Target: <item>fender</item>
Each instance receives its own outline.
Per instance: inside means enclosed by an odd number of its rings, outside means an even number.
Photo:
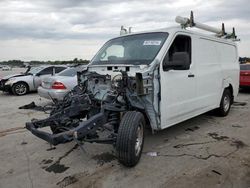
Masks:
[[[222,96],[224,89],[230,86],[232,87],[232,91],[233,97],[237,96],[237,89],[236,89],[234,84],[232,78],[228,77],[228,78],[223,79],[222,86],[221,96]]]

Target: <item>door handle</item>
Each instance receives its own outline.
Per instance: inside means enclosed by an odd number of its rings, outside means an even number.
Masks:
[[[188,77],[195,77],[195,75],[193,74],[189,74]]]

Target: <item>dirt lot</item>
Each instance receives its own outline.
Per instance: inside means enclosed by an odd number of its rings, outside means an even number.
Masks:
[[[25,122],[29,121],[33,118],[42,118],[48,116],[42,112],[31,110],[24,110],[18,109],[19,106],[27,104],[34,101],[39,105],[46,105],[49,101],[42,99],[35,93],[29,94],[25,96],[17,97],[12,95],[0,93],[0,188],[27,188],[32,187],[36,188],[65,187],[69,188],[92,187],[169,187],[173,188],[180,187],[186,188],[187,187],[209,187],[213,188],[218,187],[229,187],[250,188],[250,183],[250,92],[241,92],[235,101],[246,102],[246,105],[238,103],[232,106],[229,116],[222,118],[207,114],[202,115],[172,127],[168,129],[153,135],[148,131],[147,132],[145,145],[140,163],[134,168],[126,168],[119,164],[115,158],[115,151],[110,145],[90,144],[86,144],[85,147],[87,153],[83,153],[76,143],[69,143],[51,148],[49,144],[37,138],[24,129]],[[0,72],[0,77],[8,72]]]

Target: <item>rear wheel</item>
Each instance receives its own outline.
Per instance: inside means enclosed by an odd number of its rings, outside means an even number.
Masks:
[[[116,148],[119,162],[126,166],[131,167],[135,166],[139,161],[141,156],[142,151],[144,142],[144,134],[145,120],[143,114],[139,112],[133,111],[128,111],[123,117],[119,126],[119,127],[116,144]]]
[[[220,106],[217,110],[216,108],[216,112],[218,115],[224,117],[222,116],[227,116],[230,110],[232,102],[232,95],[229,89],[225,89],[222,96],[220,104]]]
[[[28,90],[28,85],[26,83],[22,82],[17,82],[19,83],[15,83],[12,87],[12,93],[19,96],[27,94]]]

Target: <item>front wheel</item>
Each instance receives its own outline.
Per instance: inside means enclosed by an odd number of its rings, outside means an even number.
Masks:
[[[119,162],[128,167],[132,167],[136,165],[139,161],[141,156],[142,151],[144,142],[144,133],[145,121],[144,116],[142,113],[135,111],[128,111],[123,117],[121,121],[119,126],[116,144],[117,155]]]
[[[12,93],[19,96],[27,94],[28,90],[28,85],[26,83],[22,82],[17,82],[19,83],[15,83],[12,87]]]
[[[223,116],[227,116],[230,110],[232,102],[232,95],[229,89],[225,89],[222,96],[220,104],[220,106],[217,110],[216,108],[216,113],[220,116],[225,117]]]

